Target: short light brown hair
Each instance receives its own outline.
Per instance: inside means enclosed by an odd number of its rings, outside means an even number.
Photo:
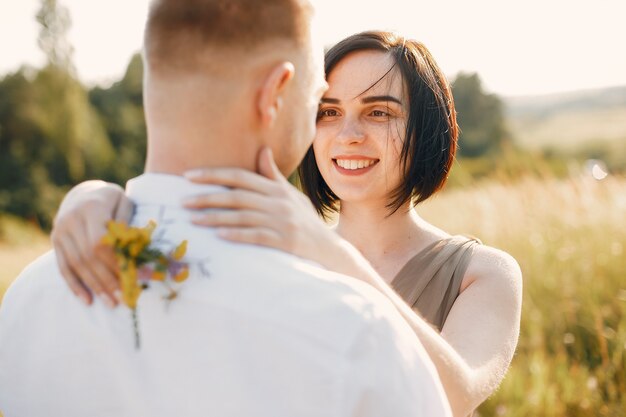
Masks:
[[[253,53],[258,46],[273,40],[292,41],[296,47],[307,43],[312,9],[307,0],[154,0],[151,4],[144,35],[145,57],[151,69],[196,69],[198,63],[207,60],[201,56],[208,48],[226,51],[236,50],[245,54]]]

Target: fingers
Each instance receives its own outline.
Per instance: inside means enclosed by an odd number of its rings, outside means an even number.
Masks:
[[[77,281],[92,292],[99,295],[103,292],[103,288],[87,267],[77,244],[72,236],[68,234],[64,236],[63,240],[55,245],[63,248],[63,256],[59,258],[62,260],[60,266],[64,277],[72,289],[77,289]]]
[[[124,195],[122,195],[115,209],[113,216],[113,220],[120,222],[124,222],[129,223],[134,209],[134,205],[131,200]]]
[[[117,263],[112,250],[99,242],[106,232],[106,224],[114,215],[120,220],[128,220],[132,211],[132,204],[125,196],[122,188],[118,185],[92,181],[77,186],[64,198],[65,210],[61,211],[55,220],[52,236],[53,245],[58,254],[57,262],[64,278],[74,293],[89,304],[93,301],[90,291],[101,296],[106,305],[112,307],[117,304],[115,293],[119,286],[117,275]]]
[[[102,238],[107,232],[106,225],[100,222],[96,222],[90,218],[83,220],[83,226],[86,231],[86,237],[87,241],[82,253],[82,257],[91,261],[91,270],[94,270],[100,282],[108,294],[113,297],[116,291],[120,289],[118,277],[118,267],[114,252],[112,248],[101,243]]]
[[[276,186],[275,182],[271,180],[253,172],[238,168],[206,168],[186,172],[185,177],[191,181],[197,183],[220,185],[232,188],[253,191],[271,196]]]
[[[196,196],[185,200],[183,204],[186,208],[195,209],[210,209],[214,208],[231,209],[253,209],[261,211],[267,211],[272,209],[276,203],[271,197],[265,196],[255,192],[242,190],[234,190],[225,192],[215,193]]]
[[[66,260],[66,249],[62,242],[57,242],[55,245],[55,253],[58,266],[64,279],[70,288],[71,291],[87,305],[91,305],[93,300],[90,292],[80,279],[69,267]]]
[[[68,266],[74,277],[80,279],[85,286],[98,296],[110,308],[114,307],[117,303],[113,294],[109,294],[103,284],[101,276],[106,275],[106,269],[100,262],[88,262],[85,253],[81,249],[79,244],[77,244],[76,239],[67,239],[65,241]]]
[[[84,220],[79,216],[66,216],[55,228],[52,235],[53,245],[58,254],[57,259],[61,273],[73,292],[90,304],[92,299],[89,293],[81,290],[81,286],[102,297],[106,305],[113,307],[117,304],[115,299],[114,292],[116,288],[111,283],[117,281],[115,273],[108,265],[107,256],[101,247],[99,240],[102,233],[97,227],[104,228],[103,222],[95,222],[91,220]]]
[[[254,228],[222,228],[218,229],[218,235],[223,239],[235,242],[252,244],[284,250],[283,245],[283,240],[279,234],[274,230],[260,227],[256,227]]]
[[[273,218],[268,213],[264,213],[254,210],[215,210],[209,212],[196,214],[192,217],[192,221],[195,225],[214,227],[258,227],[260,226],[273,228]]]

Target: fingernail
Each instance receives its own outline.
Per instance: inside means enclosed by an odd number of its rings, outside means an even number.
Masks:
[[[117,302],[121,302],[122,298],[122,294],[120,290],[115,290],[113,294]]]
[[[197,170],[199,169],[195,170],[185,171],[184,176],[188,179],[194,179],[202,176],[203,172],[202,170]]]
[[[223,238],[228,238],[230,235],[230,230],[226,228],[219,228],[218,227],[217,232],[218,237]]]
[[[191,217],[192,222],[201,222],[205,220],[205,215],[199,214],[192,214]]]
[[[108,295],[103,293],[103,294],[100,295],[101,299],[107,307],[113,309],[116,305],[115,301]]]
[[[196,200],[192,197],[187,197],[182,199],[182,204],[185,206],[190,206],[194,205],[195,201]]]
[[[90,304],[90,301],[88,296],[85,294],[81,293],[80,295],[79,293],[79,299],[87,306],[91,305]]]

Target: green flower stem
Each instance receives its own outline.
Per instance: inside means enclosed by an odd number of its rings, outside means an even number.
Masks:
[[[140,337],[138,319],[137,310],[138,309],[134,308],[132,310],[133,326],[135,338],[135,346],[136,350],[140,350]]]

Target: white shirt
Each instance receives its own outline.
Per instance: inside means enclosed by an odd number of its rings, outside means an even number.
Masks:
[[[0,310],[0,409],[5,417],[190,416],[332,417],[347,416],[414,416],[435,417],[452,415],[434,366],[414,333],[386,298],[368,285],[357,280],[325,270],[315,264],[275,250],[255,246],[228,243],[215,236],[213,230],[190,225],[189,212],[180,208],[181,198],[203,192],[214,192],[218,187],[193,185],[179,177],[161,174],[145,174],[129,182],[127,193],[138,206],[132,224],[143,227],[151,218],[159,222],[153,238],[160,242],[189,240],[186,260],[192,265],[190,278],[179,286],[179,296],[168,304],[162,297],[167,291],[154,284],[141,295],[138,306],[141,349],[135,350],[130,309],[121,307],[111,310],[98,301],[87,309],[69,290],[57,269],[54,252],[47,253],[28,266],[7,292]]]

